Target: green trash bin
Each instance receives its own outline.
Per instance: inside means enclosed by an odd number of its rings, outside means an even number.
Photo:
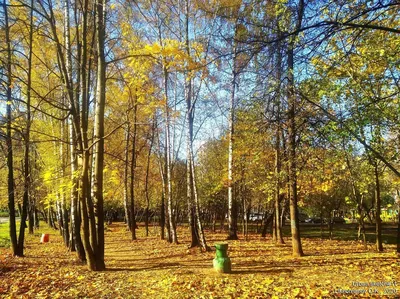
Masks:
[[[228,244],[224,243],[222,244],[215,244],[216,252],[216,256],[213,261],[213,266],[216,271],[220,273],[230,273],[231,271],[231,261],[227,253],[228,248]]]

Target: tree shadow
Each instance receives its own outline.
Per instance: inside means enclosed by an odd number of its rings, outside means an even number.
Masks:
[[[160,269],[158,270],[168,269],[181,266],[181,264],[179,263],[160,263],[149,267],[139,268],[125,268],[127,267],[121,268],[106,268],[106,270],[104,271],[115,272],[124,271],[137,272],[149,270],[153,270]]]
[[[273,269],[267,268],[257,268],[247,269],[249,268],[242,269],[238,268],[240,269],[233,269],[231,273],[232,274],[236,275],[245,274],[250,274],[263,273],[267,274],[278,275],[284,273],[290,273],[290,274],[294,272],[294,269],[286,268]]]
[[[181,254],[177,254],[175,255],[169,255],[153,257],[143,258],[138,258],[134,257],[130,258],[126,258],[126,256],[120,255],[107,255],[106,257],[106,261],[107,259],[111,260],[115,260],[119,262],[149,262],[149,263],[160,260],[165,260],[179,257],[183,258],[187,256]],[[200,259],[192,259],[192,261],[200,261]],[[124,257],[122,258],[117,258],[119,257]]]

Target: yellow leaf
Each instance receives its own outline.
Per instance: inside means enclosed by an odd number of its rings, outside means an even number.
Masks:
[[[293,291],[293,296],[298,296],[301,290],[300,288],[295,288]]]
[[[274,282],[274,279],[268,278],[264,280],[264,284],[267,286]]]

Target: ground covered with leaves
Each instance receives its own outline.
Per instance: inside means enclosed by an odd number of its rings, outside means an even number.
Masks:
[[[187,249],[188,237],[185,227],[179,229],[180,245],[172,245],[158,239],[156,228],[152,229],[152,235],[146,238],[143,234],[144,229],[140,228],[138,232],[138,240],[132,242],[123,224],[116,223],[109,226],[106,233],[106,260],[107,270],[103,272],[92,272],[76,261],[74,253],[66,250],[58,233],[50,230],[50,243],[40,244],[38,235],[28,237],[26,248],[26,258],[12,258],[9,249],[0,248],[0,297],[5,298],[154,298],[335,298],[360,298],[364,297],[391,298],[400,297],[400,262],[395,253],[395,245],[387,245],[383,253],[375,253],[371,245],[366,251],[362,245],[355,241],[304,239],[303,246],[306,256],[299,258],[291,257],[290,238],[285,239],[286,245],[276,246],[270,240],[261,238],[257,235],[250,236],[248,240],[225,241],[226,234],[207,232],[207,238],[210,245],[223,241],[229,243],[229,255],[232,261],[232,274],[218,274],[213,271],[212,264],[215,252],[202,253],[197,249]]]

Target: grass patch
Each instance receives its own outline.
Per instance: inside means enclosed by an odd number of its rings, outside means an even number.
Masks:
[[[4,222],[6,223],[0,223],[0,247],[2,247],[7,248],[11,246],[11,243],[9,235],[9,222]],[[21,221],[17,221],[16,224],[17,233],[17,237],[18,237],[20,222]],[[27,229],[26,232],[27,234]]]
[[[7,211],[0,211],[0,217],[9,217],[9,212]]]
[[[333,240],[352,241],[358,241],[358,224],[351,224],[335,224],[333,228],[332,238]],[[316,224],[300,223],[300,233],[302,238],[323,239],[330,239],[328,225],[323,223],[321,236],[321,228],[320,224]],[[397,224],[383,223],[382,228],[382,239],[384,244],[397,244]],[[376,229],[374,224],[365,224],[367,242],[374,243],[376,242],[375,229]],[[249,233],[261,234],[262,227],[253,223],[249,223]],[[287,223],[282,227],[283,236],[289,238],[291,235],[290,227]],[[239,237],[241,237],[242,227],[240,224],[238,230]],[[266,233],[270,234],[270,227]],[[221,230],[218,226],[217,231]]]
[[[357,224],[335,224],[333,228],[332,239],[336,240],[349,241],[353,241],[358,240],[358,228]],[[396,244],[397,240],[397,228],[395,225],[385,224],[382,227],[382,239],[384,244]],[[300,228],[301,236],[307,238],[321,238],[321,230],[320,225],[316,225],[302,224]],[[376,239],[375,230],[375,225],[366,224],[366,236],[367,242],[375,243]],[[322,232],[322,239],[329,239],[329,230],[327,225],[324,225]],[[287,233],[286,236],[290,236],[290,228],[286,226],[283,231]]]
[[[6,223],[0,223],[0,247],[10,247],[9,229],[9,224],[8,222]]]

